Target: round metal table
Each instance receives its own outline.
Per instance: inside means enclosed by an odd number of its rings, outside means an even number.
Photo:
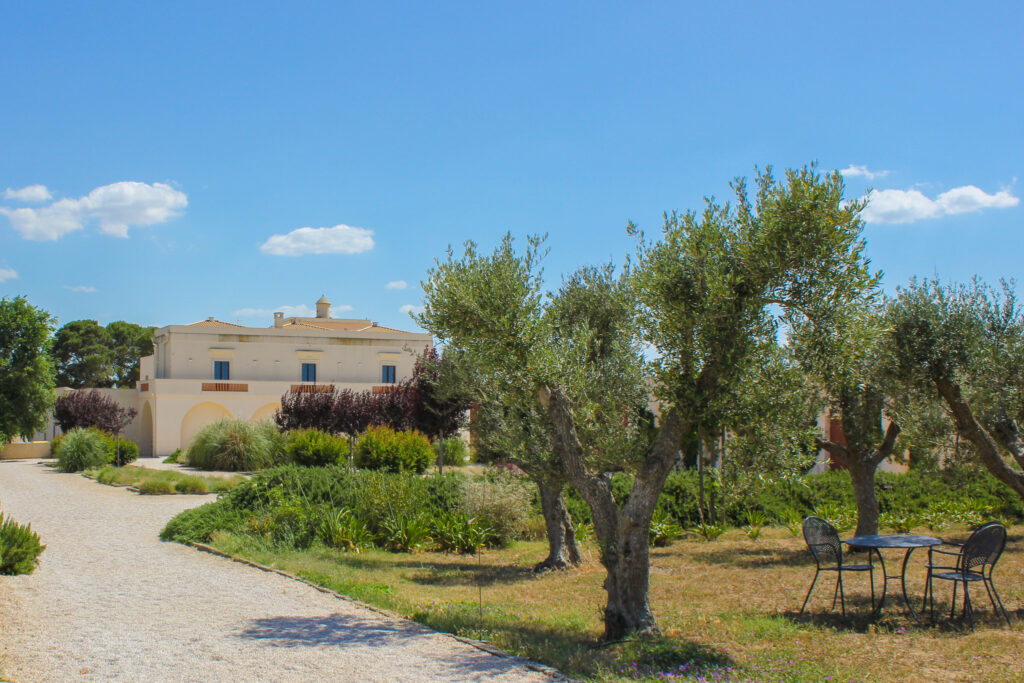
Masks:
[[[885,534],[881,535],[867,535],[854,537],[843,542],[852,549],[869,550],[869,557],[872,551],[877,555],[882,568],[883,584],[880,601],[872,614],[876,615],[880,613],[886,597],[888,579],[899,579],[905,604],[912,616],[920,623],[920,618],[911,605],[908,595],[905,578],[908,563],[914,550],[925,547],[929,548],[942,544],[940,539],[929,536],[906,534]],[[903,560],[900,574],[888,574],[880,549],[905,549],[906,553]]]

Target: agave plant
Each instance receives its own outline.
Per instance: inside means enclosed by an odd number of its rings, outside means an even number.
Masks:
[[[745,528],[745,532],[750,539],[755,540],[759,538],[764,527],[768,524],[768,520],[765,514],[759,510],[748,510],[746,514],[747,524]]]
[[[651,521],[649,539],[650,545],[656,547],[665,547],[673,540],[679,537],[682,533],[682,529],[674,519],[662,510],[655,510]]]

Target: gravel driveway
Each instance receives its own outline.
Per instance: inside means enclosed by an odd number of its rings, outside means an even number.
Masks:
[[[0,509],[22,523],[29,522],[48,546],[34,575],[0,578],[0,671],[12,681],[452,681],[473,680],[548,681],[556,678],[517,658],[497,656],[410,622],[384,616],[292,580],[158,539],[159,530],[176,513],[212,499],[208,496],[141,496],[123,489],[103,486],[76,474],[61,474],[35,461],[0,461]]]

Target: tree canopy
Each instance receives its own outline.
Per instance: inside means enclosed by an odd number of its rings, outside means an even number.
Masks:
[[[152,338],[155,328],[115,320],[104,328],[94,320],[75,320],[67,323],[58,330],[54,338],[51,353],[57,372],[57,385],[71,388],[134,387],[139,377],[139,358],[153,354]]]
[[[54,378],[48,354],[51,333],[55,322],[47,312],[30,304],[22,296],[13,299],[0,298],[0,443],[4,443],[20,435],[28,437],[45,425],[48,412],[53,403]]]

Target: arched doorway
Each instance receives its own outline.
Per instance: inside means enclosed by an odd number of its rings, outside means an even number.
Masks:
[[[203,427],[220,419],[233,417],[231,412],[220,404],[212,402],[203,402],[190,409],[182,419],[180,447],[184,450],[190,446],[196,435]]]
[[[273,421],[274,416],[280,408],[280,402],[274,402],[262,406],[255,411],[249,419],[249,422],[254,423],[254,424],[260,421]]]
[[[154,453],[153,430],[153,416],[150,401],[144,402],[141,414],[141,434],[139,446],[140,453],[140,457],[153,457]]]

